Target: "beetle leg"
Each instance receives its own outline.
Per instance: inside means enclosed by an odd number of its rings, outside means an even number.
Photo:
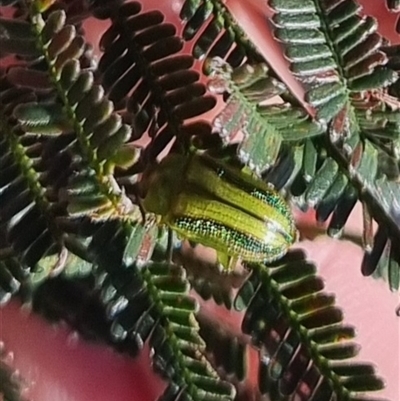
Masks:
[[[218,252],[217,253],[217,258],[219,271],[222,273],[227,273],[231,272],[235,269],[238,259],[237,257],[230,256],[224,253]]]
[[[228,259],[228,255],[220,252],[217,252],[217,265],[219,272],[223,273],[226,269],[227,270],[229,262]]]
[[[235,270],[237,263],[239,259],[237,257],[233,257],[233,256],[229,258],[229,261],[228,266],[229,272],[233,272],[231,271]]]

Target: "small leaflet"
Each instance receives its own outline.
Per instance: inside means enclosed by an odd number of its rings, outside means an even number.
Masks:
[[[266,65],[261,63],[253,66],[246,64],[234,69],[221,58],[217,57],[210,60],[207,66],[211,76],[208,87],[211,92],[215,94],[229,93],[230,95],[223,110],[216,116],[213,122],[213,130],[218,133],[226,144],[239,140],[238,153],[239,159],[258,174],[270,167],[275,163],[281,146],[282,138],[277,128],[268,122],[268,117],[262,111],[264,107],[262,103],[286,91],[286,86],[274,78],[268,76],[268,69]]]

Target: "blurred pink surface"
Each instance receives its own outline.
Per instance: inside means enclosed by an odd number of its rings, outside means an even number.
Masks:
[[[19,369],[23,378],[30,387],[27,396],[34,401],[110,401],[155,400],[162,390],[163,386],[162,382],[152,373],[148,357],[148,351],[144,350],[140,357],[135,360],[116,353],[111,349],[101,345],[90,344],[78,339],[65,327],[53,327],[35,315],[19,309],[19,305],[12,303],[2,310],[0,330],[0,335],[5,344],[8,351],[13,351],[14,357],[13,366]]]
[[[165,386],[151,371],[147,348],[143,351],[142,356],[135,360],[119,355],[105,347],[86,343],[80,340],[72,341],[68,330],[64,328],[55,329],[39,318],[20,310],[16,302],[2,309],[0,337],[9,351],[13,351],[15,359],[13,365],[18,368],[30,386],[29,397],[34,401],[76,401],[129,400],[154,401]],[[307,249],[310,259],[318,263],[320,274],[326,281],[326,291],[336,293],[338,306],[343,308],[347,322],[358,328],[358,341],[362,347],[359,359],[375,363],[379,374],[387,379],[387,387],[382,395],[393,401],[400,401],[399,377],[400,341],[399,319],[394,313],[399,300],[398,295],[389,292],[387,284],[361,275],[360,266],[362,255],[361,249],[352,243],[321,237],[311,242],[304,242],[301,246]],[[245,25],[248,32],[261,48],[268,59],[274,62],[282,76],[287,76],[287,63],[279,54],[271,60],[270,35],[259,13],[242,6],[249,3],[231,0],[227,2],[238,19]],[[162,2],[167,20],[180,25],[177,15],[182,2],[177,0]],[[382,33],[393,35],[394,16],[387,13],[381,15],[383,22]],[[353,232],[360,232],[361,223],[359,211],[355,211],[347,229]],[[92,24],[87,35],[94,41],[98,40],[102,32]],[[368,12],[376,12],[383,3],[364,0]],[[239,324],[238,314],[225,312],[224,319]],[[154,0],[145,1],[146,9],[159,8],[161,3]],[[217,314],[222,313],[209,303],[205,306]],[[295,83],[297,97],[302,97],[301,88]],[[252,0],[259,7],[260,2]]]

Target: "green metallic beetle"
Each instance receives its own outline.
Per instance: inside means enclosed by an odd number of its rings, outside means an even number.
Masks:
[[[190,240],[215,249],[218,254],[218,261],[227,269],[234,267],[238,259],[248,262],[271,262],[283,256],[296,239],[297,232],[289,206],[279,194],[264,182],[239,169],[203,154],[195,153],[188,156],[177,154],[169,154],[145,179],[145,193],[142,204],[145,211],[160,215],[160,223],[166,225],[176,232],[181,238]]]

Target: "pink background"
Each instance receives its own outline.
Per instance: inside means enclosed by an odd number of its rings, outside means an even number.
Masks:
[[[33,401],[88,401],[133,400],[154,401],[164,386],[163,382],[153,374],[149,365],[148,350],[144,350],[140,358],[133,360],[115,353],[107,347],[89,344],[77,338],[65,327],[52,327],[46,322],[22,309],[14,302],[1,310],[0,337],[8,351],[13,351],[8,357],[11,364],[19,370],[28,387],[26,396]],[[362,250],[352,243],[321,237],[311,242],[302,242],[301,247],[307,250],[310,259],[318,263],[320,274],[326,281],[326,291],[336,293],[338,306],[343,308],[347,322],[358,328],[357,340],[362,346],[359,359],[377,364],[378,373],[387,380],[387,388],[380,394],[393,401],[400,401],[399,377],[400,341],[399,318],[394,314],[399,301],[398,294],[390,293],[386,283],[363,277],[360,271]],[[279,52],[278,45],[271,40],[271,35],[259,10],[261,2],[254,0],[250,2],[230,0],[226,2],[270,62],[287,78],[287,64]],[[398,36],[394,36],[395,15],[387,13],[380,4],[384,1],[365,0],[365,11],[379,17],[382,33],[392,38],[394,42],[399,42]],[[182,1],[150,1],[142,1],[146,9],[159,8],[161,3],[167,20],[180,24],[177,14]],[[217,314],[223,314],[224,319],[237,327],[241,323],[236,313],[220,312],[209,302],[206,307]],[[347,228],[352,233],[361,233],[360,209],[353,213]],[[100,38],[102,24],[90,23],[87,36],[94,42]],[[299,227],[309,230],[313,227],[312,216],[299,216]],[[300,97],[303,93],[295,81],[293,86]]]

